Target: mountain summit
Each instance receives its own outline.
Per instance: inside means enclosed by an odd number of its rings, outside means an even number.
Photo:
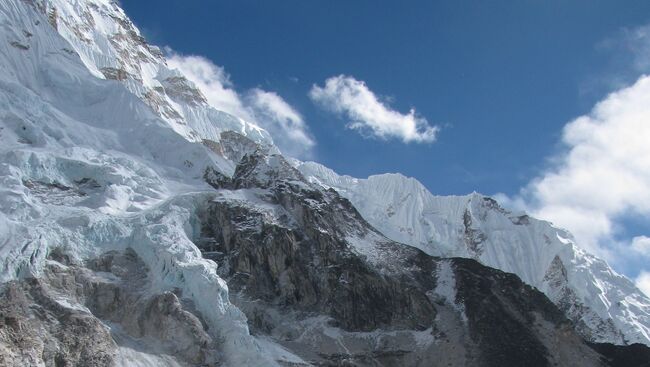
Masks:
[[[360,179],[338,175],[320,164],[283,157],[266,131],[242,119],[212,108],[200,91],[180,72],[169,68],[160,49],[147,43],[116,2],[107,0],[5,0],[0,3],[0,339],[0,366],[516,366],[645,366],[650,359],[650,300],[606,263],[581,249],[569,233],[523,214],[506,211],[493,199],[477,194],[458,197],[435,197],[414,179],[392,174]]]

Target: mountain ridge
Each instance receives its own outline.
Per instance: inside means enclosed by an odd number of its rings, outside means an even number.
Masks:
[[[523,216],[516,225],[496,204],[477,194],[446,199],[456,206],[445,214],[453,223],[448,234],[460,228],[465,256],[479,260],[441,259],[419,243],[395,240],[396,232],[353,196],[362,180],[314,174],[305,164],[282,156],[265,130],[208,106],[199,90],[178,72],[168,69],[160,50],[149,45],[115,2],[106,0],[8,0],[0,4],[0,222],[1,287],[0,360],[9,365],[108,365],[127,362],[134,366],[199,364],[243,366],[309,365],[350,363],[392,365],[425,363],[448,353],[449,363],[475,365],[500,363],[499,351],[533,346],[530,358],[540,365],[588,360],[591,365],[608,364],[607,356],[629,355],[629,348],[592,347],[581,339],[562,315],[570,316],[571,309],[559,311],[539,293],[519,280],[535,281],[525,272],[516,277],[481,265],[480,254],[492,251],[482,219],[501,215],[511,225],[526,226]],[[516,337],[498,345],[482,339],[499,324],[472,304],[484,298],[496,313],[510,320],[527,342],[518,344]],[[565,280],[573,274],[564,258],[551,257],[541,268],[556,267],[545,282],[559,285],[554,288],[569,307],[582,295]],[[401,201],[397,188],[409,187],[410,197],[431,195],[416,180],[393,175],[394,185],[380,187]],[[377,212],[396,219],[404,209],[414,236],[422,212],[395,205]],[[568,336],[565,353],[553,360],[553,336]],[[243,289],[251,266],[276,280],[270,283],[259,277]],[[297,274],[298,264],[314,269],[309,284]],[[295,320],[295,329],[284,330],[275,321]],[[544,308],[529,302],[520,293],[542,301]],[[367,300],[389,298],[377,309]],[[628,342],[608,334],[599,341]],[[265,295],[264,307],[257,305],[255,295]],[[437,243],[453,250],[457,242]],[[413,297],[399,287],[411,286]],[[537,325],[535,314],[547,315]],[[183,331],[177,340],[173,338],[176,328]],[[79,345],[70,336],[83,335]],[[513,291],[503,296],[502,286]],[[330,298],[313,296],[328,293]]]

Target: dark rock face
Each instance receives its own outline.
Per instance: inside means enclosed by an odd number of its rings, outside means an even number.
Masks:
[[[633,366],[646,367],[650,366],[650,348],[642,344],[634,344],[627,346],[620,346],[609,344],[591,344],[593,348],[603,355],[603,361],[608,365],[614,367],[620,367]]]
[[[10,283],[5,285],[0,298],[0,342],[2,353],[0,353],[0,365],[9,366],[35,365],[42,361],[54,366],[79,365],[95,367],[113,366],[116,347],[106,327],[96,318],[66,308],[53,301],[41,281],[34,279],[21,283]]]
[[[106,79],[122,81],[127,79],[128,77],[128,73],[123,69],[109,67],[105,67],[100,70]]]
[[[468,320],[470,336],[481,344],[479,355],[483,365],[490,366],[526,365],[531,366],[547,366],[553,350],[545,347],[544,338],[538,330],[537,320],[541,319],[555,326],[557,333],[565,333],[571,330],[571,326],[558,309],[540,292],[525,284],[515,275],[502,272],[482,266],[477,262],[465,259],[453,259],[456,267],[458,298],[464,304]]]
[[[574,290],[569,287],[567,273],[566,269],[560,258],[556,256],[547,270],[544,279],[556,290],[555,299],[552,300],[563,314],[567,316],[574,324],[574,328],[590,342],[595,341],[589,337],[594,331],[590,327],[586,325],[583,318],[587,315],[594,314],[594,312],[579,301],[579,299]],[[618,331],[611,320],[603,321],[601,320],[597,328],[594,328],[596,333],[601,332],[608,335],[618,335],[621,343],[625,342],[623,335]]]
[[[30,366],[34,365],[59,366],[115,366],[124,363],[120,358],[120,348],[125,345],[151,355],[168,355],[167,360],[193,365],[217,366],[219,357],[218,344],[206,331],[200,319],[189,305],[181,303],[181,295],[170,292],[152,295],[141,292],[148,281],[146,267],[132,250],[124,253],[109,252],[84,264],[72,263],[66,254],[54,250],[42,277],[7,283],[3,287],[0,297],[0,366]]]
[[[184,77],[177,77],[166,78],[163,82],[164,91],[173,99],[192,106],[202,105],[208,102],[205,96]]]
[[[334,366],[458,366],[547,366],[562,365],[583,366],[614,365],[630,352],[629,347],[613,350],[588,344],[577,334],[572,323],[539,291],[522,283],[517,276],[486,267],[470,259],[436,259],[416,249],[390,241],[371,227],[348,202],[333,191],[310,185],[284,158],[255,151],[242,157],[233,177],[219,177],[217,197],[199,215],[202,219],[202,236],[197,241],[205,256],[219,263],[220,275],[228,281],[231,291],[231,300],[247,314],[252,333],[271,338],[313,365]]]
[[[463,219],[464,226],[465,228],[464,237],[466,245],[470,253],[474,254],[476,258],[483,252],[482,244],[487,239],[486,235],[477,229],[473,228],[472,224],[473,224],[471,215],[468,209],[464,212]]]
[[[217,200],[210,204],[205,214],[204,237],[212,239],[213,246],[206,250],[225,254],[217,259],[222,266],[223,276],[231,280],[233,290],[245,290],[247,295],[278,306],[302,311],[329,315],[345,330],[367,331],[379,328],[393,328],[422,329],[428,327],[435,317],[435,311],[425,293],[428,290],[409,278],[392,277],[371,266],[345,242],[344,231],[357,231],[362,233],[369,230],[357,224],[364,223],[348,201],[331,192],[321,192],[304,186],[283,182],[273,188],[263,198],[280,210],[278,222],[266,220],[265,213],[260,213],[253,208]],[[235,187],[245,181],[236,176]],[[242,170],[246,175],[252,172]],[[245,158],[242,162],[251,161]]]

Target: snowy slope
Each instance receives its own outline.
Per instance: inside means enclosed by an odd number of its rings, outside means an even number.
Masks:
[[[263,144],[272,144],[267,133],[234,117],[209,108],[206,104],[177,106],[180,118],[172,118],[165,112],[168,105],[174,106],[172,98],[157,86],[164,83],[168,75],[180,76],[167,69],[161,56],[151,47],[139,42],[139,36],[121,10],[110,1],[39,1],[8,0],[0,2],[0,280],[4,282],[42,274],[48,257],[56,248],[72,254],[81,261],[93,258],[106,251],[133,249],[149,269],[151,282],[143,293],[153,295],[175,290],[190,300],[202,316],[214,338],[223,340],[222,359],[229,365],[271,366],[276,364],[249,333],[244,315],[229,302],[227,285],[217,276],[215,263],[204,259],[190,239],[194,234],[193,217],[197,204],[209,201],[209,194],[192,192],[208,191],[202,177],[207,166],[225,173],[232,172],[234,164],[198,143],[206,138],[218,142],[221,130],[235,130]],[[157,357],[124,349],[122,355],[132,366],[149,365]],[[102,72],[103,67],[126,70],[128,77],[123,81],[108,80]],[[153,89],[156,97],[147,99]],[[139,55],[135,60],[126,59],[132,55]]]
[[[613,270],[603,261],[583,251],[567,231],[555,227],[550,223],[532,218],[522,213],[512,213],[500,207],[496,201],[476,193],[464,196],[434,196],[415,179],[396,174],[386,174],[360,179],[339,175],[320,164],[295,162],[298,169],[314,183],[333,188],[350,200],[366,219],[389,238],[418,248],[432,255],[446,257],[464,257],[473,258],[488,266],[517,274],[523,281],[540,289],[573,320],[584,335],[595,341],[607,341],[617,343],[650,343],[650,299],[637,289],[631,281]]]
[[[146,43],[138,30],[114,1],[108,0],[36,0],[38,8],[47,15],[59,34],[71,44],[69,48],[78,54],[86,68],[98,78],[117,80],[121,82],[133,93],[147,104],[177,132],[191,141],[200,141],[204,139],[215,139],[223,130],[233,130],[257,142],[272,144],[269,134],[262,129],[239,118],[209,107],[205,98],[197,88],[178,71],[169,69],[159,48]]]

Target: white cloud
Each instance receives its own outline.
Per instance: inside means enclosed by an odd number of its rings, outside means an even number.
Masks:
[[[650,257],[650,237],[644,236],[636,236],[638,237],[634,237],[631,243],[631,248],[637,253],[641,255],[646,257]]]
[[[634,84],[609,95],[594,107],[590,114],[579,117],[565,126],[562,134],[563,152],[552,159],[549,168],[525,187],[517,198],[512,199],[513,203],[525,204],[528,210],[537,216],[551,221],[572,231],[582,246],[606,258],[617,244],[614,239],[622,216],[629,215],[645,218],[650,217],[650,77],[644,75]],[[647,238],[638,237],[636,247],[646,249]]]
[[[365,83],[348,76],[340,75],[326,79],[324,87],[313,85],[309,93],[310,99],[331,111],[342,115],[350,120],[348,127],[364,133],[369,133],[373,136],[384,139],[391,138],[398,138],[407,143],[411,142],[428,143],[435,141],[439,130],[439,126],[430,126],[426,119],[417,115],[413,108],[406,115],[392,109],[380,101],[378,97],[367,87]]]
[[[276,93],[254,88],[243,94],[238,93],[225,70],[208,59],[201,56],[187,56],[178,54],[167,48],[167,62],[170,68],[177,69],[203,93],[211,106],[217,109],[239,117],[247,121],[258,125],[268,131],[281,151],[289,155],[302,158],[311,158],[315,142],[309,133],[308,127],[299,113]]]
[[[649,297],[650,297],[650,272],[642,271],[636,279],[635,282],[636,286]]]
[[[237,116],[249,121],[253,120],[250,113],[243,103],[238,93],[233,89],[233,85],[229,76],[222,67],[216,65],[206,58],[192,55],[188,56],[181,55],[173,52],[168,52],[167,63],[170,68],[179,70],[185,77],[194,83],[199,90],[204,94],[210,105],[217,109]]]
[[[262,90],[258,88],[254,88],[248,94],[247,99],[257,119],[263,121],[269,121],[264,126],[274,138],[277,145],[285,147],[284,152],[289,155],[296,156],[307,156],[315,144],[314,140],[310,136],[306,125],[301,115],[280,97],[275,93]]]

